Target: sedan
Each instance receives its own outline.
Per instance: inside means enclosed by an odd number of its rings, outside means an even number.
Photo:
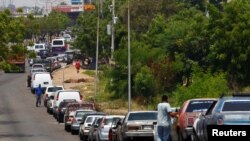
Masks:
[[[130,111],[132,112],[128,112],[125,117],[121,126],[121,128],[118,134],[119,138],[123,141],[126,141],[132,139],[140,138],[145,140],[148,139],[153,140],[154,138],[154,129],[155,125],[157,122],[157,111]]]
[[[232,128],[237,126],[231,126],[234,125],[242,126],[246,125],[250,125],[250,119],[249,121],[250,113],[250,95],[233,95],[235,96],[230,96],[222,97],[216,102],[214,102],[204,115],[202,112],[195,121],[193,127],[194,132],[193,137],[194,140],[199,141],[208,141],[208,136],[207,132],[209,132],[210,128],[208,127],[213,127],[213,129],[216,129],[216,127],[224,128],[225,127],[230,127],[231,130],[235,128]]]

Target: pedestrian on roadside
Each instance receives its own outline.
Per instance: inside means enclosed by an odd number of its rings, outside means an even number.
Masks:
[[[81,66],[80,64],[80,60],[77,60],[75,64],[75,65],[77,72],[78,74]]]
[[[162,101],[158,104],[157,108],[158,112],[157,119],[157,132],[158,134],[157,141],[171,141],[171,118],[174,117],[178,117],[178,113],[176,112],[172,112],[170,104],[168,102],[168,97],[167,95],[163,95],[162,97]]]
[[[27,78],[27,87],[31,87],[31,75],[28,75]]]
[[[43,92],[42,87],[41,89],[41,84],[38,84],[40,85],[36,88],[35,88],[36,102],[36,107],[42,106],[41,105],[41,99]]]

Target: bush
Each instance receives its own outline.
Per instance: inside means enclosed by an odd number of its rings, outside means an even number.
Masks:
[[[197,98],[205,98],[203,97],[210,98],[218,98],[222,93],[226,93],[229,92],[228,83],[227,85],[226,75],[223,73],[219,73],[213,74],[209,72],[203,72],[199,70],[195,70],[193,73],[192,78],[192,83],[188,87],[182,86],[184,85],[179,85],[175,92],[173,92],[172,98],[174,102],[174,105],[179,106],[186,100],[188,99]]]
[[[135,93],[137,96],[150,97],[154,95],[155,85],[154,85],[155,83],[154,78],[151,71],[149,67],[145,66],[143,67],[142,67],[136,75],[134,79],[135,79],[134,82]]]

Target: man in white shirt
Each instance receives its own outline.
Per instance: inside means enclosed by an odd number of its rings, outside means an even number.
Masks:
[[[176,112],[172,112],[170,104],[168,102],[168,97],[167,95],[163,95],[162,98],[162,102],[158,104],[157,109],[158,109],[157,124],[157,130],[158,134],[157,141],[170,141],[171,135],[171,117],[178,117],[178,113]]]

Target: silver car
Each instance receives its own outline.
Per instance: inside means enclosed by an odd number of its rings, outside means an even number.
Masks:
[[[71,134],[77,134],[79,132],[80,124],[82,120],[82,118],[84,114],[93,112],[93,110],[89,109],[78,109],[80,110],[76,110],[74,113],[73,118],[71,124],[71,128],[70,126],[71,130]]]
[[[157,111],[130,111],[132,112],[128,112],[125,117],[121,126],[120,133],[118,134],[122,137],[118,137],[118,138],[122,139],[122,141],[126,141],[126,140],[139,138],[144,139],[154,139],[154,127],[157,122]]]
[[[106,115],[104,116],[103,116],[101,121],[97,129],[95,130],[97,130],[96,133],[97,131],[96,136],[96,141],[108,141],[109,137],[108,134],[109,136],[109,131],[111,127],[113,120],[117,118],[117,119],[124,118],[124,115]]]
[[[209,127],[212,127],[211,130],[223,127],[224,128],[229,127],[231,128],[227,130],[235,130],[233,125],[243,126],[246,125],[250,125],[250,95],[241,96],[237,95],[233,95],[235,96],[231,96],[223,97],[219,98],[217,102],[215,101],[206,112],[205,114],[200,114],[193,124],[193,128],[194,132],[192,136],[192,139],[196,141],[208,141],[208,132],[211,132]]]
[[[95,119],[89,130],[88,141],[96,141],[96,136],[97,132],[96,131],[98,130],[96,130],[99,126],[102,120],[101,116],[100,118],[98,117],[96,118]]]
[[[83,140],[84,141],[88,139],[88,136],[90,128],[96,118],[100,118],[105,115],[105,113],[99,112],[90,112],[92,113],[88,113],[84,115],[83,114],[82,120],[80,124],[79,134],[80,140]]]

